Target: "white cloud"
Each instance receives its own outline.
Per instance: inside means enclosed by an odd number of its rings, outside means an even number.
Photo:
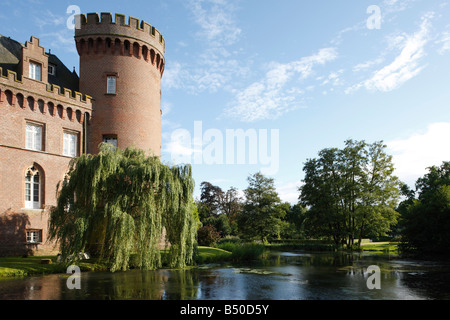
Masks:
[[[337,53],[335,48],[325,48],[318,51],[318,53],[286,64],[276,63],[271,64],[263,79],[253,83],[243,90],[234,90],[235,98],[232,106],[225,110],[224,115],[246,122],[251,122],[269,119],[274,119],[289,111],[301,107],[299,99],[299,96],[303,91],[294,86],[288,86],[289,82],[294,81],[303,80],[309,77],[313,72],[314,67],[336,59]]]
[[[365,71],[376,65],[381,64],[384,60],[384,58],[382,57],[378,57],[378,58],[371,60],[369,60],[363,63],[358,64],[351,69],[355,72]]]
[[[441,45],[441,47],[438,51],[438,53],[442,55],[449,51],[450,51],[450,32],[447,31],[442,33],[441,37],[436,43]]]
[[[301,185],[302,181],[297,181],[295,182],[291,182],[284,184],[280,184],[276,186],[277,191],[281,200],[284,202],[289,202],[290,204],[294,204],[298,203],[298,198],[300,193],[298,190]]]
[[[350,93],[363,87],[371,91],[378,91],[387,92],[396,89],[409,80],[417,76],[423,70],[424,66],[420,64],[421,59],[425,56],[425,46],[429,40],[428,36],[431,26],[430,20],[433,14],[426,14],[422,19],[419,31],[405,37],[397,37],[391,41],[391,47],[401,46],[401,53],[395,58],[393,62],[374,72],[370,78],[347,89],[345,93]]]
[[[390,141],[386,143],[390,154],[393,155],[393,161],[396,168],[396,175],[403,181],[413,187],[418,177],[422,177],[427,172],[426,168],[434,165],[439,166],[442,162],[450,160],[450,122],[444,122],[442,123],[434,123],[428,126],[425,132],[416,133],[407,138]]]

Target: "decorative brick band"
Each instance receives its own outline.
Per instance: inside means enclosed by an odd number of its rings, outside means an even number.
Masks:
[[[31,110],[52,116],[58,115],[62,119],[68,119],[72,121],[76,121],[83,123],[86,117],[90,117],[92,113],[92,97],[76,92],[73,95],[71,90],[54,85],[48,84],[24,77],[19,81],[15,72],[8,70],[8,76],[0,76],[0,105],[4,103],[13,107],[17,106],[24,109],[28,106]],[[3,73],[0,67],[0,75]]]

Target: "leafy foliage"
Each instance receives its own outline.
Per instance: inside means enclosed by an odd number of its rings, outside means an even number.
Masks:
[[[248,177],[249,187],[244,191],[246,198],[242,213],[239,218],[238,223],[240,232],[246,237],[259,237],[264,243],[267,239],[271,235],[279,234],[283,224],[282,219],[286,213],[281,205],[281,201],[275,188],[273,179],[269,178],[258,172]]]
[[[194,185],[190,166],[170,167],[161,163],[158,157],[147,157],[143,151],[130,148],[122,150],[103,143],[97,155],[84,155],[72,161],[67,177],[59,192],[57,204],[51,211],[49,230],[50,239],[58,241],[63,259],[76,256],[78,252],[87,252],[108,263],[111,271],[128,270],[130,254],[136,253],[137,265],[143,269],[154,269],[161,266],[161,258],[158,246],[164,231],[170,246],[168,261],[169,267],[182,267],[192,262],[192,258],[197,225],[193,216],[193,200],[192,196]]]
[[[304,166],[305,177],[303,185],[300,189],[301,193],[300,198],[302,205],[309,207],[305,221],[305,228],[311,236],[332,238],[337,245],[344,244],[352,246],[356,238],[360,244],[362,238],[366,236],[382,236],[391,230],[391,226],[397,223],[398,214],[394,209],[397,204],[400,192],[398,178],[393,175],[394,169],[391,156],[387,155],[384,150],[386,146],[381,142],[369,144],[363,141],[347,140],[343,149],[325,149],[319,152],[319,158],[308,160]]]
[[[450,162],[445,162],[439,167],[433,166],[427,169],[429,172],[417,180],[416,187],[418,194],[418,198],[414,199],[412,195],[400,204],[403,219],[402,238],[402,250],[425,254],[444,254],[448,255],[450,252],[450,238],[447,236],[450,229]]]
[[[206,225],[198,229],[197,234],[198,244],[201,246],[214,246],[220,238],[221,237],[219,232],[215,230],[215,228],[211,225]]]

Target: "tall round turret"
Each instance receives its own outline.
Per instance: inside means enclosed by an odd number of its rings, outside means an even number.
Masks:
[[[161,78],[164,71],[164,39],[156,29],[146,22],[130,17],[126,25],[124,15],[116,14],[114,23],[110,13],[91,13],[77,17],[79,24],[75,30],[75,37],[77,49],[80,57],[80,91],[93,97],[93,105],[92,120],[89,127],[89,134],[88,153],[97,153],[99,144],[104,141],[116,144],[118,148],[136,147],[145,151],[150,155],[160,156],[161,142]]]

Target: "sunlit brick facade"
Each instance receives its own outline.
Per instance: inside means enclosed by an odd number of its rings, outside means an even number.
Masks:
[[[56,204],[57,186],[64,178],[71,160],[84,153],[97,153],[100,142],[110,142],[121,148],[135,146],[153,155],[160,156],[161,140],[161,119],[160,102],[161,79],[164,69],[164,40],[157,30],[146,23],[130,17],[127,24],[123,15],[116,15],[113,23],[111,13],[102,13],[100,17],[96,14],[82,15],[78,17],[82,27],[75,31],[75,44],[80,56],[80,76],[66,68],[57,57],[41,47],[39,39],[34,37],[23,44],[0,35],[0,256],[35,255],[57,254],[59,248],[47,240],[49,208]]]

